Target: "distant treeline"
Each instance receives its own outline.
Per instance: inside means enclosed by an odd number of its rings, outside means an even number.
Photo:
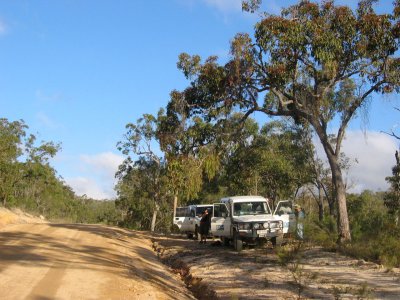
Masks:
[[[38,142],[35,136],[28,133],[28,127],[23,120],[12,121],[2,118],[0,122],[0,205],[8,208],[17,207],[37,215],[42,215],[48,219],[63,222],[97,223],[101,222],[111,224],[117,224],[118,214],[116,210],[114,201],[99,201],[77,196],[72,190],[57,174],[55,170],[49,163],[49,159],[55,156],[60,149],[60,145],[53,142]]]

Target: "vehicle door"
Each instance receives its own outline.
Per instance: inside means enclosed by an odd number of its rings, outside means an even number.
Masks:
[[[188,207],[185,213],[185,217],[183,220],[182,227],[181,231],[187,232],[189,231],[194,231],[195,213],[195,208],[189,207]],[[192,229],[193,226],[193,230]]]
[[[213,204],[213,212],[211,220],[211,231],[212,235],[222,237],[220,236],[225,236],[229,237],[230,236],[231,224],[231,220],[229,215],[229,211],[227,207],[224,203],[215,203],[217,204]]]
[[[283,221],[283,233],[285,234],[289,232],[294,232],[296,225],[295,214],[294,216],[293,202],[290,200],[281,200],[283,201],[279,201],[274,212],[274,216],[279,219]]]
[[[187,231],[191,232],[195,232],[196,218],[196,209],[195,207],[191,207],[190,210],[188,220]]]

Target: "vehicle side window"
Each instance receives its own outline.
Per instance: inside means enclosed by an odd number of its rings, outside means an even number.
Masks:
[[[187,208],[185,207],[178,207],[176,210],[176,217],[184,217],[186,216]]]
[[[195,210],[191,210],[190,214],[191,212],[191,215],[189,216],[194,217],[195,217]]]
[[[286,214],[291,214],[293,213],[292,206],[290,202],[281,202],[283,203],[279,203],[279,205],[277,211],[279,215]]]
[[[227,217],[228,215],[226,207],[224,204],[220,204],[222,205],[217,205],[213,208],[215,208],[214,214],[214,217]]]
[[[228,213],[226,205],[221,205],[221,216],[224,217],[228,217]]]
[[[218,205],[215,205],[214,210],[214,217],[221,217],[220,208],[222,206]]]

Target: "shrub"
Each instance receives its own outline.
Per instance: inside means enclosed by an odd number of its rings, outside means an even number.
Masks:
[[[328,250],[336,249],[337,232],[336,223],[335,219],[330,215],[324,217],[323,221],[321,222],[316,218],[311,218],[313,217],[306,218],[305,225],[305,235],[306,239],[311,241],[323,247]]]

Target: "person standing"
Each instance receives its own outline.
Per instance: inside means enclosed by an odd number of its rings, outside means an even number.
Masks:
[[[294,207],[295,209],[296,227],[296,235],[298,239],[303,240],[304,236],[304,227],[303,222],[305,217],[305,213],[301,206],[296,204]]]
[[[200,225],[200,231],[201,239],[199,243],[201,244],[205,244],[206,242],[207,236],[208,236],[211,223],[210,216],[208,212],[208,209],[205,209],[205,210],[201,216]]]

